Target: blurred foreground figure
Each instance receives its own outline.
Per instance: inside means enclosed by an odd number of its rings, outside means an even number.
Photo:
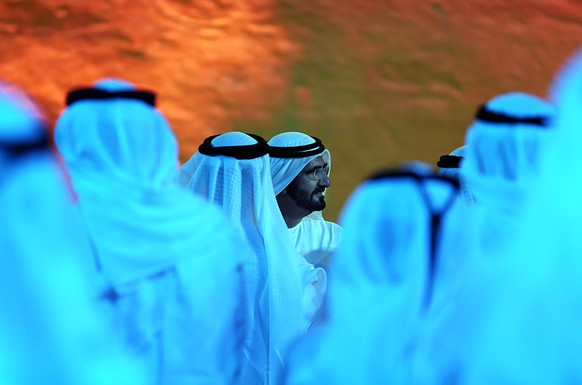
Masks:
[[[94,87],[71,91],[67,98],[67,109],[60,115],[55,132],[56,143],[70,174],[94,249],[95,265],[104,280],[103,300],[110,304],[110,317],[122,340],[130,346],[135,356],[147,366],[149,384],[230,384],[234,381],[241,354],[242,332],[237,314],[241,302],[239,268],[245,250],[243,242],[219,210],[175,185],[178,168],[178,146],[172,131],[162,114],[155,107],[155,95],[118,80],[99,81]]]
[[[0,213],[0,254],[2,261],[0,280],[0,383],[8,385],[72,385],[145,384],[138,367],[129,361],[104,326],[97,308],[91,270],[84,262],[91,254],[77,209],[72,205],[73,197],[50,146],[44,120],[34,103],[19,91],[0,82]]]
[[[325,193],[330,184],[331,155],[320,140],[299,132],[286,132],[274,136],[269,142],[270,165],[274,191],[277,198],[277,202],[298,252],[305,257],[308,262],[326,267],[329,265],[329,258],[339,244],[342,234],[342,229],[338,224],[323,220],[322,211],[326,207],[325,198]]]
[[[298,343],[293,349],[286,378],[286,384],[300,385],[335,384],[409,384],[412,352],[419,324],[428,312],[447,303],[447,277],[455,274],[460,250],[457,230],[462,223],[456,218],[464,208],[459,197],[458,185],[452,179],[430,175],[417,166],[413,168],[405,168],[381,173],[363,183],[351,196],[342,212],[340,222],[346,231],[331,269],[329,300],[330,319],[327,325],[323,325]]]
[[[238,131],[207,138],[198,150],[182,168],[179,182],[194,192],[203,196],[210,202],[218,204],[251,244],[254,254],[247,262],[245,268],[245,288],[249,301],[245,314],[249,329],[244,348],[247,361],[244,368],[240,383],[245,385],[264,384],[278,384],[284,364],[283,360],[289,343],[311,325],[323,300],[326,286],[326,273],[320,268],[316,269],[297,253],[276,202],[269,165],[268,146],[264,139],[255,135],[249,136]]]
[[[467,141],[473,150],[463,163],[480,211],[477,221],[478,243],[477,256],[463,274],[454,304],[446,315],[427,329],[417,355],[415,375],[417,384],[455,384],[470,385],[493,384],[576,384],[582,382],[582,334],[579,326],[582,322],[582,266],[581,262],[582,246],[580,234],[582,207],[580,203],[581,186],[571,175],[582,168],[580,125],[582,121],[582,57],[580,53],[558,76],[552,95],[556,108],[541,99],[526,94],[505,94],[493,99],[477,114],[478,121],[470,130]]]

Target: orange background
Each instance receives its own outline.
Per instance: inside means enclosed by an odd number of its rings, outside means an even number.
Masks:
[[[554,72],[570,53],[582,43],[582,2],[562,0],[376,0],[110,0],[96,1],[64,0],[3,0],[0,4],[0,76],[25,88],[42,103],[52,122],[63,107],[64,95],[70,87],[89,84],[102,77],[120,77],[158,92],[161,107],[179,137],[183,162],[192,154],[206,135],[232,130],[255,132],[268,138],[285,130],[301,131],[320,137],[333,154],[332,185],[328,195],[327,217],[334,220],[351,190],[371,171],[411,158],[435,163],[439,156],[461,145],[466,127],[470,124],[475,107],[498,93],[519,90],[543,96]]]

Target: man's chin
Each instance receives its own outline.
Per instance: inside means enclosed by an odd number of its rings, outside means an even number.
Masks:
[[[326,208],[325,196],[321,194],[312,194],[310,201],[298,201],[294,200],[295,204],[299,207],[307,211],[312,212],[317,211],[321,211]]]
[[[326,203],[324,199],[324,196],[318,196],[320,197],[315,197],[315,198],[312,202],[310,209],[310,210],[315,211],[321,211],[325,209],[326,205]]]

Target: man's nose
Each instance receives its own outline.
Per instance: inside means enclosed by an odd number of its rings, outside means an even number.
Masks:
[[[326,175],[324,175],[320,177],[318,181],[318,185],[321,187],[328,188],[330,185],[330,178]]]

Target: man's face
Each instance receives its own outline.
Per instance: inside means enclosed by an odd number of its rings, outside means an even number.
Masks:
[[[286,189],[286,192],[290,199],[298,206],[310,212],[323,210],[326,205],[323,193],[326,188],[330,186],[330,180],[327,175],[329,170],[328,165],[320,155],[308,163]]]

